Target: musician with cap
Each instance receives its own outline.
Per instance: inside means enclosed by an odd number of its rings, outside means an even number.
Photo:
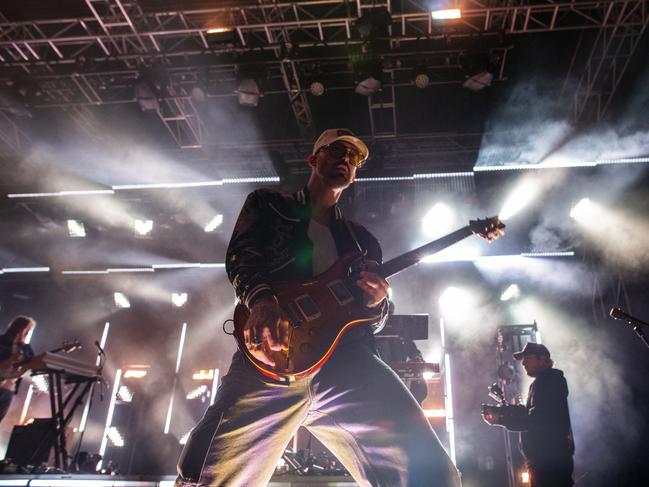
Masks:
[[[377,355],[373,335],[383,324],[387,315],[388,282],[371,269],[382,259],[380,244],[367,229],[345,218],[338,202],[342,192],[354,182],[357,170],[368,160],[369,151],[365,143],[347,129],[328,129],[320,135],[307,159],[311,174],[305,188],[293,194],[269,189],[257,190],[248,195],[235,226],[226,255],[226,271],[240,301],[250,312],[243,329],[244,344],[234,355],[229,371],[223,378],[214,402],[191,433],[179,460],[177,486],[263,486],[268,483],[290,440],[301,426],[305,427],[337,457],[360,485],[448,487],[460,485],[458,473],[439,441],[420,407],[399,378]],[[271,352],[287,347],[291,324],[273,291],[272,283],[310,278],[324,272],[342,256],[352,251],[362,252],[366,266],[358,274],[359,304],[380,317],[375,324],[359,324],[346,331],[327,360],[312,376],[284,382],[263,374],[251,362],[249,355],[269,367],[275,366]]]
[[[514,431],[521,431],[521,446],[530,474],[532,487],[567,487],[573,485],[573,463],[574,445],[567,399],[568,395],[567,383],[562,371],[553,367],[554,363],[547,346],[529,341],[522,350],[513,354],[514,358],[520,361],[528,376],[535,379],[530,385],[525,409],[527,414],[510,414],[501,416],[494,422]]]

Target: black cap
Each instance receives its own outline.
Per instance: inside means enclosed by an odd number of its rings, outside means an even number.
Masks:
[[[542,344],[531,342],[527,342],[522,350],[518,352],[513,353],[513,357],[517,360],[521,360],[526,355],[532,355],[545,356],[550,357],[550,353],[548,349]]]

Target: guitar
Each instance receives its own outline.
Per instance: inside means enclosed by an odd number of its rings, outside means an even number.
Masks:
[[[278,351],[272,351],[264,341],[264,352],[273,359],[275,366],[270,366],[256,359],[248,350],[245,344],[243,329],[251,313],[243,303],[236,306],[233,319],[234,325],[233,334],[241,351],[262,374],[275,380],[290,382],[307,377],[324,365],[338,344],[344,333],[355,326],[378,322],[381,317],[377,309],[366,308],[363,304],[363,292],[354,284],[364,264],[363,254],[357,251],[345,254],[326,271],[307,280],[278,282],[270,285],[289,323],[287,344]],[[371,269],[375,273],[386,279],[419,262],[426,256],[438,252],[475,233],[491,242],[504,233],[505,225],[496,217],[469,221],[468,225],[446,236],[417,248]]]
[[[0,382],[19,378],[29,370],[40,365],[45,354],[44,353],[25,358],[23,355],[14,355],[3,361],[0,361]],[[69,353],[82,347],[81,343],[77,340],[63,342],[62,346],[52,350],[48,353]]]

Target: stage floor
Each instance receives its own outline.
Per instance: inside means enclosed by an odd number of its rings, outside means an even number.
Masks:
[[[33,475],[17,474],[15,475],[0,475],[0,487],[10,486],[41,487],[173,487],[175,477],[171,476],[156,477],[128,476],[84,475],[61,474]],[[358,485],[350,477],[340,476],[304,476],[286,475],[274,477],[267,487],[353,487]]]

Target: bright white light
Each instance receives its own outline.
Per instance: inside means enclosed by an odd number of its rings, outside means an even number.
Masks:
[[[447,313],[456,310],[465,308],[470,299],[469,293],[466,291],[452,286],[448,288],[440,295],[439,300],[440,306],[443,312]]]
[[[180,438],[179,443],[180,445],[184,445],[186,444],[188,440],[192,430],[191,430],[186,433]]]
[[[124,374],[124,378],[139,379],[144,378],[147,374],[147,370],[143,369],[127,369]]]
[[[504,220],[509,219],[524,208],[537,197],[540,192],[541,186],[538,182],[531,179],[526,179],[516,186],[516,187],[508,197],[505,202],[499,214],[499,219]]]
[[[434,378],[435,374],[434,372],[428,371],[424,371],[422,374],[422,378],[427,381],[431,380]]]
[[[281,456],[277,463],[276,468],[277,469],[281,469],[285,467],[286,466],[286,462],[283,458]]]
[[[445,409],[441,408],[442,409],[424,409],[425,416],[428,418],[444,418],[446,417],[446,413]]]
[[[190,391],[186,396],[187,401],[188,400],[192,400],[197,398],[208,392],[208,388],[207,385],[203,384]]]
[[[194,372],[191,379],[199,381],[204,380],[213,380],[214,376],[214,369],[203,369],[196,372]]]
[[[112,426],[108,429],[108,430],[107,434],[108,438],[114,446],[119,447],[123,447],[125,443],[123,438],[121,434],[116,427]]]
[[[127,386],[124,385],[120,386],[120,387],[118,391],[118,397],[120,401],[125,402],[132,402],[133,396],[132,392],[130,390]]]
[[[422,231],[427,237],[432,238],[437,236],[446,234],[452,227],[455,222],[455,215],[452,209],[444,203],[436,203],[425,215],[422,221]]]
[[[145,236],[151,233],[153,226],[153,220],[146,220],[134,219],[134,228],[136,235]]]
[[[47,393],[49,390],[49,385],[48,380],[46,375],[42,374],[38,375],[32,376],[32,382],[35,389],[39,392]]]
[[[115,292],[114,295],[114,299],[115,305],[119,308],[130,308],[130,302],[126,296],[123,293],[119,292]]]
[[[600,212],[596,205],[588,198],[583,198],[572,208],[570,212],[570,216],[577,221],[581,223],[587,223],[592,222],[596,219]]]
[[[515,284],[511,284],[511,285],[507,287],[500,297],[501,301],[506,301],[514,299],[516,299],[521,296],[520,295],[520,288]]]
[[[437,20],[456,19],[461,18],[461,10],[456,8],[457,9],[450,9],[431,11],[432,19]]]
[[[172,293],[172,303],[177,307],[181,307],[186,303],[188,298],[188,294],[185,292],[181,293]]]
[[[223,221],[224,218],[222,214],[217,214],[205,225],[204,230],[206,233],[212,232],[222,225]]]
[[[99,451],[99,455],[104,456],[106,450],[108,438],[114,412],[116,400],[117,400],[117,391],[119,390],[122,374],[122,369],[117,369],[113,385],[113,389],[111,393],[111,399],[109,405],[103,436]],[[103,460],[100,460],[97,465],[97,471],[101,471]]]
[[[226,27],[214,27],[207,30],[207,34],[214,34],[232,32],[233,30],[232,28]]]
[[[447,431],[449,435],[449,448],[450,450],[449,454],[454,465],[457,465],[456,457],[455,442],[454,419],[453,406],[452,385],[451,374],[450,357],[448,353],[445,353],[444,358],[444,369],[445,391],[446,426]]]
[[[86,233],[84,224],[80,221],[71,219],[68,219],[67,222],[68,230],[70,237],[86,237]]]
[[[521,483],[525,484],[529,484],[530,482],[530,475],[528,471],[526,470],[522,471],[521,471],[520,475]]]

